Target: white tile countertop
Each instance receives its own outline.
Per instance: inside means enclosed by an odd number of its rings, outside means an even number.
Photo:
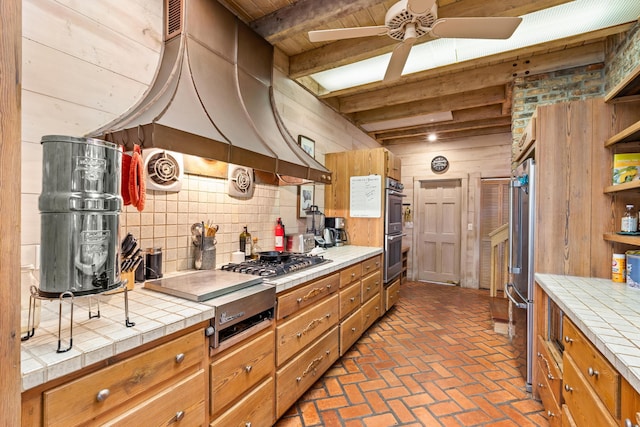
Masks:
[[[21,359],[22,391],[30,389],[83,368],[214,317],[215,310],[211,304],[213,300],[200,303],[145,289],[142,284],[136,284],[134,290],[128,292],[129,300],[129,318],[136,326],[125,327],[124,293],[78,297],[74,298],[73,323],[73,346],[68,352],[58,354],[58,321],[60,303],[58,299],[41,301],[41,320],[34,336],[21,344]],[[329,248],[323,255],[331,262],[264,282],[276,286],[277,293],[333,272],[381,253],[381,248],[346,245],[339,248]],[[70,307],[66,298],[62,305],[62,349],[69,346]],[[89,318],[89,304],[92,303],[92,312],[96,312],[98,299],[100,304],[100,318]],[[193,271],[183,271],[171,275],[188,274]]]
[[[615,283],[608,279],[542,274],[536,274],[535,279],[545,291],[557,304],[569,318],[633,387],[640,393],[640,290],[628,287],[625,283]]]

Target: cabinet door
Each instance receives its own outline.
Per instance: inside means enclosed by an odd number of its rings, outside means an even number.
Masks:
[[[181,427],[192,426],[201,426],[206,420],[206,413],[204,399],[206,393],[205,382],[205,370],[199,371],[176,383],[160,390],[151,398],[139,405],[111,420],[97,423],[103,426],[116,427],[122,427],[152,425],[177,425]]]
[[[340,294],[340,319],[342,319],[357,308],[360,307],[361,301],[361,287],[359,283],[354,283],[348,287],[341,290],[339,296]]]
[[[262,383],[250,393],[238,402],[227,411],[215,419],[210,425],[212,427],[222,427],[271,426],[275,420],[274,413],[274,398],[275,392],[273,379],[269,378]]]
[[[381,296],[379,293],[368,301],[362,306],[362,317],[363,325],[362,330],[363,332],[369,328],[380,317],[382,310],[381,300]]]
[[[199,364],[204,365],[204,336],[201,329],[160,346],[45,392],[43,392],[44,420],[46,426],[66,426],[80,424],[99,416],[157,385]]]
[[[396,303],[399,298],[400,290],[400,279],[397,279],[384,289],[385,307],[385,311],[387,311]]]
[[[304,308],[316,303],[330,294],[337,291],[340,285],[341,277],[340,273],[336,273],[331,275],[314,281],[305,285],[296,288],[282,295],[277,295],[277,319],[282,319],[287,317]],[[361,267],[358,263],[357,268]]]
[[[236,349],[211,363],[211,388],[210,411],[213,416],[218,414],[232,402],[275,371],[274,346],[275,335],[273,331],[269,332],[251,340],[243,345],[238,345]]]
[[[313,343],[316,339],[339,322],[339,312],[338,295],[335,294],[316,306],[303,311],[294,317],[281,324],[276,327],[276,356],[277,366],[281,365],[308,345]]]
[[[361,291],[362,299],[362,303],[364,303],[374,296],[379,293],[382,281],[382,272],[379,270],[362,279],[362,293]]]
[[[278,418],[310,387],[317,381],[320,377],[338,358],[338,328],[335,327],[309,347],[276,372],[276,417]]]
[[[340,324],[340,356],[342,356],[358,339],[361,335],[363,331],[362,313],[361,309],[359,309],[352,314]]]
[[[621,388],[621,427],[635,427],[640,426],[640,394],[623,378]]]

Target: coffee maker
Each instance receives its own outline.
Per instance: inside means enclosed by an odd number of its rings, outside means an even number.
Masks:
[[[344,217],[326,217],[325,220],[325,227],[331,231],[332,236],[333,240],[333,244],[337,247],[343,246],[348,244],[348,236],[346,230]]]

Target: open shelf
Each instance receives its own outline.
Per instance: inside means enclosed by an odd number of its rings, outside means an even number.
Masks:
[[[605,96],[605,102],[620,102],[637,99],[640,94],[640,64],[638,64],[632,71]]]
[[[610,138],[605,142],[605,147],[609,147],[613,145],[618,143],[622,143],[635,142],[640,141],[640,121],[638,121],[633,124]]]
[[[630,190],[639,189],[640,189],[640,180],[635,180],[637,181],[633,181],[615,185],[608,186],[604,188],[604,193],[613,193]]]
[[[603,237],[604,240],[612,242],[640,246],[640,236],[621,235],[614,233],[605,233]]]

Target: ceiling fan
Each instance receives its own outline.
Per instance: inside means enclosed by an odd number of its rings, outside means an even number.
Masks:
[[[427,34],[440,38],[506,39],[510,37],[521,22],[523,18],[515,17],[479,17],[437,18],[437,9],[436,0],[400,0],[389,8],[385,16],[385,25],[309,31],[308,35],[311,42],[320,42],[373,36],[378,35],[386,35],[401,42],[394,49],[384,77],[384,81],[391,81],[400,78],[412,46],[418,38]]]

